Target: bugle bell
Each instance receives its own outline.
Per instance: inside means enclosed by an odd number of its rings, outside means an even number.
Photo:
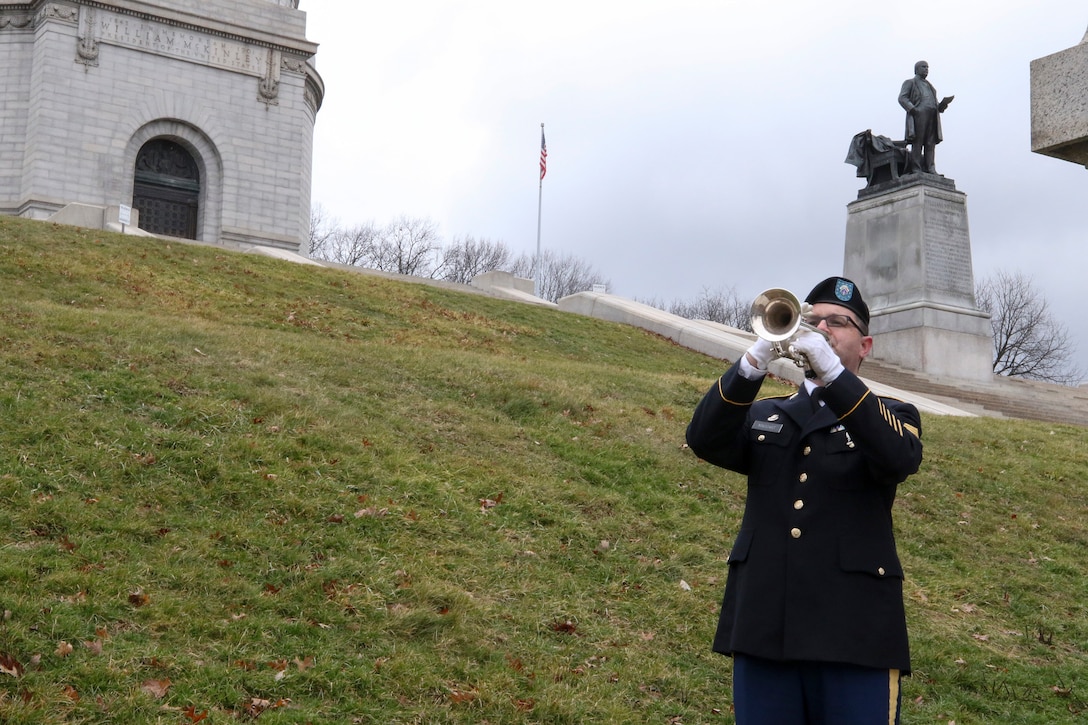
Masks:
[[[753,302],[750,311],[750,321],[752,329],[759,337],[772,343],[772,347],[777,357],[789,357],[800,367],[807,367],[807,360],[803,354],[793,349],[789,342],[802,330],[814,331],[827,338],[827,333],[803,321],[804,316],[811,311],[811,304],[803,303],[790,291],[780,288],[771,288],[758,295]]]

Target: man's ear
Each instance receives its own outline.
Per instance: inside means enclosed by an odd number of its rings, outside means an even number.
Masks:
[[[863,336],[861,341],[859,354],[862,359],[868,357],[871,353],[873,345],[873,338],[870,336]]]

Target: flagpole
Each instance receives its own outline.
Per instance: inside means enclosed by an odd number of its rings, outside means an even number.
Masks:
[[[544,133],[544,124],[542,121],[541,126],[541,146],[540,169],[540,177],[538,195],[538,214],[537,237],[536,255],[534,261],[534,294],[539,297],[541,292],[539,279],[540,275],[541,235],[542,199],[542,185],[546,170],[546,147]]]

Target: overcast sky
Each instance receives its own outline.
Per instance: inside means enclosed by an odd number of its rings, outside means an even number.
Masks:
[[[504,241],[515,253],[536,251],[541,122],[547,134],[548,171],[543,183],[542,248],[582,258],[609,280],[613,294],[644,300],[694,300],[702,291],[735,288],[744,300],[771,286],[783,286],[804,296],[817,280],[842,272],[847,208],[865,182],[844,160],[852,135],[865,129],[901,140],[905,118],[896,96],[917,60],[926,59],[939,96],[956,95],[943,118],[944,141],[936,151],[937,169],[966,194],[975,280],[1005,269],[1028,274],[1077,343],[1076,364],[1088,371],[1088,333],[1084,294],[1088,230],[1088,169],[1030,152],[1029,61],[1079,44],[1088,28],[1088,8],[1082,0],[917,0],[907,3],[714,0],[554,0],[534,6],[508,0],[413,0],[383,3],[303,0],[309,39],[320,44],[316,63],[327,88],[314,142],[313,201],[343,225],[388,222],[402,214],[436,220],[445,240],[468,236]]]

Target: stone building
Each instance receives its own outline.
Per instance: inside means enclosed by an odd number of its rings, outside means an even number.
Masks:
[[[0,213],[39,219],[64,219],[76,208],[83,217],[100,215],[102,223],[117,220],[119,205],[133,208],[132,223],[152,233],[232,246],[261,245],[296,251],[308,237],[313,130],[325,89],[313,62],[318,46],[305,38],[306,17],[295,0],[41,0],[0,5]]]

